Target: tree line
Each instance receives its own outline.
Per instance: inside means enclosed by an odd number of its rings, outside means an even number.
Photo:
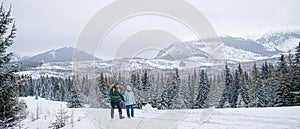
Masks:
[[[161,109],[193,109],[213,107],[222,108],[257,107],[299,106],[300,104],[300,51],[300,42],[296,49],[295,54],[281,55],[276,64],[266,62],[262,63],[258,67],[255,62],[250,70],[243,70],[242,65],[230,66],[225,62],[224,71],[216,74],[211,74],[208,70],[204,69],[182,70],[176,69],[161,71],[147,69],[137,70],[126,72],[115,72],[111,75],[102,73],[95,79],[91,79],[87,76],[81,77],[75,75],[67,78],[42,76],[36,79],[31,79],[33,77],[21,75],[19,80],[24,80],[19,87],[19,96],[32,96],[34,95],[51,100],[68,102],[68,107],[81,107],[85,104],[95,107],[110,108],[109,93],[109,87],[113,82],[121,82],[121,89],[124,94],[126,86],[131,86],[135,94],[136,100],[136,107],[141,108],[143,104],[149,103],[154,107]]]

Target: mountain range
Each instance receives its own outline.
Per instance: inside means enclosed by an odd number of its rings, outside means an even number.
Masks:
[[[224,52],[224,58],[237,62],[244,62],[272,58],[282,53],[287,53],[290,49],[292,52],[298,44],[300,40],[300,30],[294,30],[290,31],[285,31],[269,33],[265,34],[259,38],[255,40],[248,39],[239,37],[225,36],[219,37],[217,40],[220,42]],[[172,44],[159,53],[154,59],[175,60],[175,58],[170,55],[170,53],[176,54],[176,59],[182,60],[187,59],[204,58],[208,58],[209,54],[205,50],[205,42],[209,42],[205,39],[197,41],[181,42],[177,42]],[[100,59],[83,51],[75,48],[69,47],[65,47],[56,49],[45,52],[34,56],[20,59],[22,61],[28,61],[51,62],[60,62],[77,60],[78,61],[98,60]],[[75,53],[76,55],[76,59],[72,58]],[[188,51],[191,54],[187,54]]]
[[[48,51],[31,57],[23,58],[19,58],[21,63],[23,64],[19,73],[22,74],[29,74],[36,78],[40,77],[42,75],[66,77],[72,75],[74,69],[79,70],[79,73],[84,74],[94,74],[99,75],[99,71],[110,74],[113,70],[128,71],[140,69],[152,69],[165,70],[177,68],[182,69],[186,69],[198,67],[199,68],[209,68],[218,64],[208,61],[210,54],[205,48],[205,42],[211,42],[207,39],[203,39],[198,41],[182,42],[176,42],[158,53],[156,57],[152,59],[140,58],[127,58],[115,60],[102,60],[81,50],[70,47],[65,47]],[[300,31],[287,31],[283,32],[269,33],[255,40],[237,37],[227,36],[222,36],[217,39],[220,43],[220,45],[215,47],[220,47],[223,52],[215,51],[216,54],[224,53],[223,57],[231,66],[241,63],[246,69],[252,65],[254,61],[259,64],[266,60],[270,63],[275,63],[280,55],[281,54],[287,54],[290,49],[292,53],[295,47],[299,45],[300,37]],[[76,59],[72,56],[76,53]],[[76,62],[72,61],[76,60]]]
[[[170,46],[164,50],[160,52],[155,58],[157,59],[174,60],[172,53],[176,53],[180,50],[187,51],[191,52],[191,54],[186,54],[185,59],[190,58],[198,57],[202,57],[207,58],[210,54],[205,51],[205,43],[209,43],[213,40],[216,42],[220,42],[221,47],[224,52],[224,58],[228,60],[232,60],[238,62],[243,62],[252,61],[270,58],[277,56],[282,53],[288,53],[288,51],[294,51],[294,49],[298,44],[300,40],[300,30],[293,30],[291,31],[277,32],[265,34],[259,38],[255,40],[248,39],[239,37],[225,36],[219,37],[216,39],[204,39],[197,41],[192,41],[181,43],[174,43]],[[171,53],[171,54],[166,53]]]

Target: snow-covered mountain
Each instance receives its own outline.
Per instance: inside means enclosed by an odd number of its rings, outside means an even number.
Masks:
[[[15,54],[14,53],[11,59],[12,62],[16,62],[28,59],[29,58],[31,57],[26,56],[22,56]]]
[[[61,48],[48,51],[44,53],[36,55],[32,57],[26,59],[21,61],[31,61],[48,62],[61,62],[77,60],[78,61],[96,60],[98,60],[99,59],[94,56],[89,54],[81,50],[70,47],[65,47]],[[77,56],[74,56],[75,55]]]
[[[206,58],[210,55],[205,51],[205,43],[214,42],[219,42],[224,51],[224,58],[228,60],[240,62],[245,62],[258,60],[272,58],[282,53],[287,53],[290,49],[292,52],[298,44],[300,40],[300,30],[294,30],[290,31],[285,31],[273,33],[269,33],[265,34],[261,37],[256,40],[252,40],[244,38],[228,36],[224,36],[214,39],[204,39],[197,41],[193,41],[181,43],[174,43],[164,50],[159,52],[155,59],[174,60],[174,55],[177,60],[177,55],[182,55],[180,51],[186,52],[189,54],[185,54],[178,59],[185,59],[199,57]]]
[[[278,32],[271,32],[264,35],[260,38],[255,41],[263,45],[266,49],[267,50],[271,51],[275,51],[277,50],[286,52],[289,50],[293,50],[295,46],[297,46],[300,40],[300,30],[290,30],[292,31]]]
[[[63,48],[46,52],[24,60],[22,70],[21,68],[20,74],[29,74],[37,77],[44,75],[66,77],[72,74],[75,68],[80,74],[93,74],[98,75],[100,72],[109,73],[114,70],[123,71],[128,71],[140,69],[167,70],[177,68],[181,69],[198,68],[209,68],[213,66],[218,66],[215,62],[213,63],[206,59],[210,56],[205,48],[205,44],[206,40],[200,40],[202,41],[180,42],[176,42],[172,44],[163,51],[160,51],[155,59],[131,58],[127,58],[116,60],[95,60],[97,58],[82,51],[71,48]],[[286,53],[290,50],[294,51],[294,48],[299,44],[300,38],[300,31],[288,31],[284,32],[267,34],[256,40],[253,40],[228,36],[219,37],[220,47],[222,47],[224,52],[223,59],[226,59],[229,64],[234,65],[240,63],[243,65],[251,66],[254,62],[261,63],[267,60],[271,63],[276,62],[280,54]],[[75,63],[73,58],[74,50],[77,58]]]

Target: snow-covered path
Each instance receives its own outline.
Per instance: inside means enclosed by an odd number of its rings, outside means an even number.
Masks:
[[[163,111],[156,111],[144,112],[141,110],[135,110],[136,115],[137,114],[135,118],[129,118],[131,119],[126,118],[119,121],[117,109],[115,112],[115,118],[112,120],[110,117],[110,110],[108,109],[99,109],[87,108],[83,110],[91,121],[95,124],[100,128],[107,129],[154,129],[152,128],[159,129],[175,128],[183,119],[188,112],[188,110],[182,110],[171,111],[167,110]],[[123,110],[123,115],[126,116],[125,114],[125,110]]]
[[[184,121],[177,128],[196,128],[194,127],[209,129],[217,129],[215,128],[224,129],[241,129],[239,128],[248,129],[285,129],[289,128],[294,129],[300,129],[300,107],[282,107],[278,108],[250,108],[228,109],[216,109],[208,120],[204,122],[198,121],[201,114],[199,110],[195,110],[191,111]]]
[[[33,129],[37,128],[42,129],[48,128],[49,124],[55,120],[55,115],[61,107],[61,105],[68,110],[68,116],[73,112],[73,124],[71,124],[71,119],[69,119],[64,129],[172,129],[170,128],[179,129],[241,129],[300,129],[300,107],[291,107],[269,108],[249,108],[227,109],[187,110],[152,110],[148,111],[142,110],[135,110],[135,118],[130,119],[126,118],[121,120],[119,119],[117,110],[115,110],[115,119],[110,119],[110,110],[108,109],[87,108],[73,109],[67,109],[65,105],[67,103],[50,101],[42,99],[34,100],[34,97],[23,98],[28,106],[29,115],[26,119],[22,121],[23,128]],[[36,108],[37,102],[39,105],[39,113],[40,119],[32,121],[30,117],[36,113]],[[123,114],[125,117],[125,110],[123,110]]]

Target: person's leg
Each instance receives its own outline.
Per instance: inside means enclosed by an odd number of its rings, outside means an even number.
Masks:
[[[118,110],[119,113],[122,114],[121,102],[116,102],[116,103]]]
[[[131,105],[131,117],[134,117],[134,105],[135,104]]]
[[[119,112],[119,116],[121,120],[122,119],[125,117],[123,116],[122,115],[121,102],[116,102],[117,107]]]
[[[114,117],[114,110],[116,102],[115,104],[115,102],[111,102],[111,119],[115,118]]]
[[[130,118],[130,112],[129,111],[130,105],[126,105],[126,109],[127,117]]]

